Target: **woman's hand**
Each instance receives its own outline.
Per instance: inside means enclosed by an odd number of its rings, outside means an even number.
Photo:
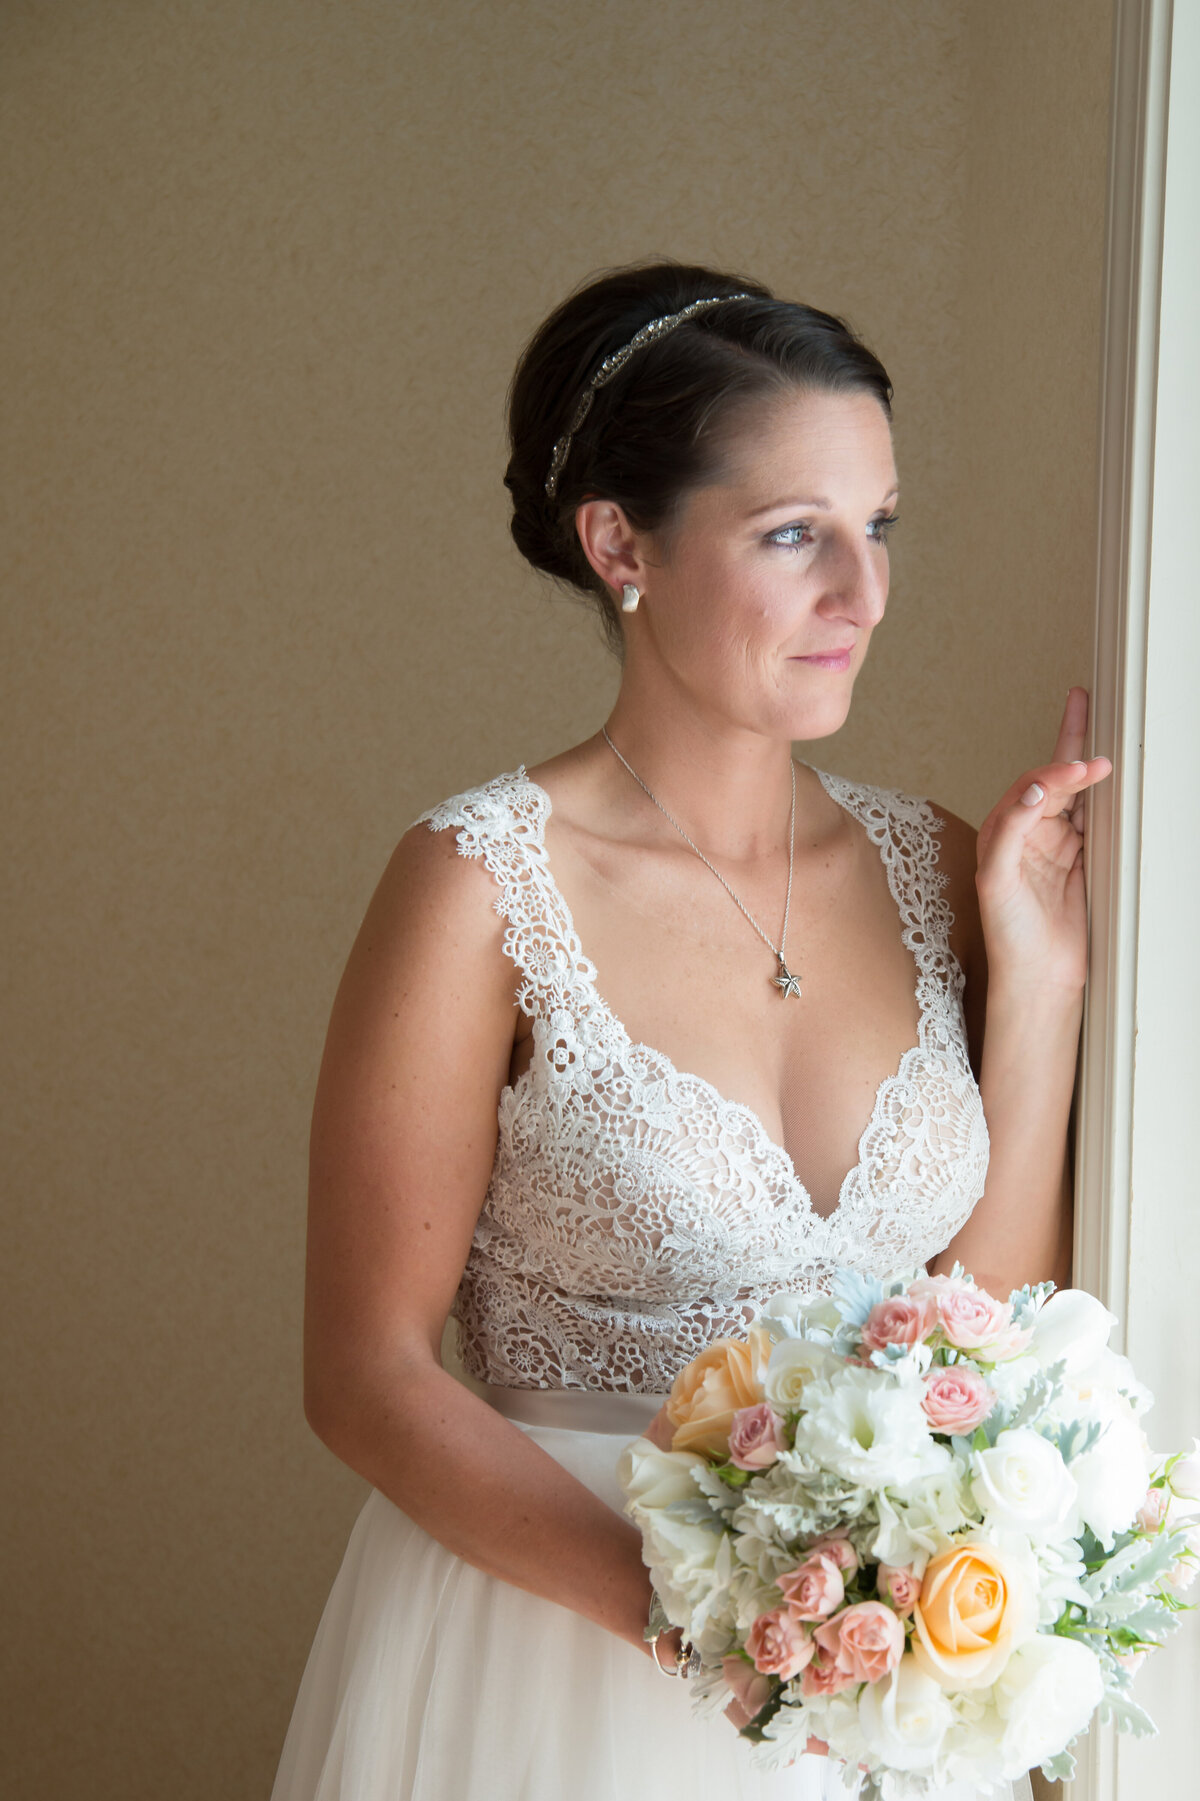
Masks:
[[[665,1401],[646,1429],[643,1435],[658,1448],[665,1451],[671,1450],[674,1430],[668,1416]]]
[[[1088,789],[1111,774],[1111,761],[1103,756],[1082,760],[1088,716],[1088,691],[1074,686],[1068,694],[1053,762],[1026,772],[1014,782],[984,820],[978,835],[976,881],[989,970],[989,985],[1081,993],[1087,974],[1086,902],[1083,865],[1084,797]]]

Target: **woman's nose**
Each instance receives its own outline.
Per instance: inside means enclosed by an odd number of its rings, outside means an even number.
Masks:
[[[887,552],[876,542],[865,539],[860,544],[849,540],[841,543],[827,573],[826,607],[864,627],[875,626],[883,616],[888,593],[889,575]]]

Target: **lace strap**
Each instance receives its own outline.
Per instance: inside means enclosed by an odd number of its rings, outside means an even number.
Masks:
[[[944,1045],[948,1036],[963,1041],[961,1001],[965,978],[949,944],[954,915],[942,892],[950,878],[939,868],[940,832],[946,825],[926,799],[816,771],[828,793],[862,823],[882,857],[890,889],[900,914],[903,941],[914,957],[918,976],[916,991],[920,1015],[920,1039],[923,1046]]]
[[[493,908],[507,922],[502,947],[517,969],[519,980],[516,997],[524,1013],[533,1016],[568,1007],[595,984],[596,968],[583,952],[568,911],[550,872],[544,842],[545,823],[550,811],[549,795],[527,776],[524,765],[452,797],[421,813],[412,824],[427,823],[433,832],[455,826],[459,853],[470,859],[482,859],[500,887]]]

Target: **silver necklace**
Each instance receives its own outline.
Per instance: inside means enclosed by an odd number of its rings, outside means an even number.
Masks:
[[[789,918],[794,858],[795,791],[795,762],[789,757],[791,769],[791,806],[789,826],[789,865],[784,917],[780,945],[776,947],[725,879],[689,836],[672,814],[666,809],[613,743],[606,728],[602,725],[602,734],[614,753],[654,803],[721,883],[740,910],[778,960],[778,973],[770,979],[779,990],[782,998],[801,997],[800,979],[787,967],[784,955]]]

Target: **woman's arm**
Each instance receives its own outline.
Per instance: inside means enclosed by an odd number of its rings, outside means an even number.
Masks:
[[[1019,778],[991,812],[977,838],[961,820],[949,818],[942,853],[956,912],[956,950],[966,974],[965,1008],[972,1054],[992,1146],[985,1193],[970,1218],[932,1267],[944,1271],[957,1259],[986,1288],[1002,1297],[1020,1284],[1049,1278],[1063,1286],[1070,1280],[1072,1184],[1068,1137],[1087,964],[1086,907],[1083,879],[1083,794],[1112,769],[1106,758],[1076,761],[1084,743],[1087,714],[1086,691],[1071,690],[1053,763]],[[1036,779],[1044,794],[1032,806],[1021,799]]]
[[[371,903],[335,1000],[315,1103],[312,1133],[305,1322],[305,1414],[329,1448],[450,1550],[487,1573],[573,1609],[641,1649],[651,1590],[638,1532],[522,1432],[440,1367],[441,1335],[469,1250],[495,1152],[498,1096],[508,1078],[515,1020],[513,966],[504,952],[493,879],[483,866],[458,854],[453,832],[431,833],[422,823],[402,838]]]

